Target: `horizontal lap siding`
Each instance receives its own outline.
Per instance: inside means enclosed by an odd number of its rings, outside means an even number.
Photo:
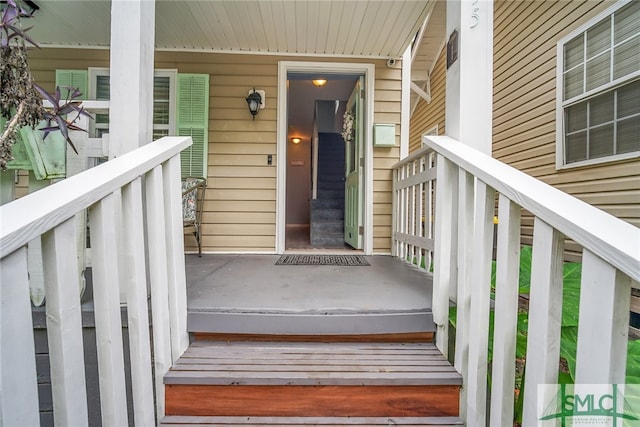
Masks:
[[[177,69],[179,73],[201,73],[210,75],[209,104],[208,184],[203,216],[203,252],[274,252],[276,227],[277,101],[278,60],[301,60],[300,58],[259,55],[236,55],[178,52],[155,52],[155,69]],[[389,167],[399,158],[401,68],[388,69],[384,60],[375,61],[376,71],[374,122],[396,124],[396,148],[374,148],[373,208],[374,218],[373,229],[374,251],[378,253],[390,253],[391,192]],[[49,90],[53,90],[56,69],[86,69],[90,67],[109,67],[109,50],[59,49],[43,49],[30,51],[30,60],[36,80]],[[266,106],[253,122],[248,112],[245,100],[249,89],[255,87],[266,90]],[[373,62],[328,58],[302,58],[306,61],[355,62]],[[194,239],[186,237],[186,250],[196,250]],[[268,153],[273,155],[273,166],[268,166],[266,160]]]
[[[399,147],[400,143],[400,128],[402,77],[401,66],[391,69],[386,67],[385,61],[376,61],[376,87],[374,111],[374,123],[390,123],[396,125],[396,146],[389,148],[384,147],[374,148],[373,153],[374,162],[373,167],[373,247],[374,253],[382,253],[386,254],[391,252],[391,167],[398,161],[400,153]]]
[[[640,161],[635,160],[562,170],[555,170],[556,141],[555,129],[556,47],[558,40],[608,7],[613,2],[579,1],[563,1],[527,2],[496,0],[495,5],[494,50],[494,71],[493,156],[523,171],[635,225],[640,226]],[[523,242],[531,242],[532,222],[530,215],[523,217]],[[572,253],[568,257],[574,257],[577,246],[569,242],[567,249]]]
[[[445,134],[445,107],[446,85],[446,50],[443,49],[436,62],[430,78],[431,98],[430,104],[421,98],[420,99],[411,118],[410,135],[410,154],[422,147],[422,135],[437,125],[439,135]]]
[[[205,73],[210,75],[209,102],[208,185],[204,207],[202,232],[203,252],[273,252],[275,248],[276,193],[277,87],[277,61],[271,57],[171,52],[156,52],[156,68],[177,68],[180,73]],[[252,121],[245,100],[249,89],[255,86],[266,91],[266,106]],[[186,239],[187,250],[195,250],[193,239]],[[273,155],[273,166],[267,165],[267,154]]]

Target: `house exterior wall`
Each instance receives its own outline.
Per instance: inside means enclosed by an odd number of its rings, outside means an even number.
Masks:
[[[556,45],[561,38],[613,4],[613,1],[522,1],[494,0],[494,81],[493,104],[493,138],[492,151],[494,157],[616,216],[640,227],[640,160],[636,159],[561,170],[556,170],[555,160],[556,142]],[[444,104],[436,104],[435,95],[444,91],[445,83],[439,76],[440,66],[444,70],[444,58],[440,55],[430,82],[433,100],[428,106],[422,99],[411,118],[411,151],[418,149],[420,135],[434,126],[438,114],[444,115]],[[525,214],[523,218],[523,242],[531,244],[533,219]],[[569,258],[576,247],[569,242],[567,246]]]
[[[439,135],[445,135],[445,115],[446,81],[446,49],[442,49],[435,63],[432,71],[430,75],[431,101],[429,104],[421,98],[416,107],[412,115],[410,123],[409,149],[410,153],[422,147],[422,134],[437,126]]]
[[[636,159],[619,162],[611,162],[585,167],[556,170],[556,48],[558,40],[612,5],[614,1],[572,1],[518,2],[499,0],[495,2],[494,45],[494,75],[493,156],[515,167],[616,216],[640,227],[640,160]],[[523,221],[526,242],[532,231],[532,218],[524,216]],[[571,250],[574,246],[569,243],[567,249]]]
[[[203,252],[274,252],[276,227],[277,80],[278,62],[282,60],[302,60],[298,57],[219,54],[184,52],[155,52],[155,69],[177,69],[179,73],[201,73],[210,75],[209,102],[208,169],[208,185],[203,216]],[[373,148],[373,248],[375,253],[389,253],[391,230],[391,167],[399,158],[401,91],[401,67],[387,68],[384,60],[346,60],[342,58],[304,58],[305,61],[362,62],[375,64],[374,123],[396,123],[396,146],[392,148]],[[89,67],[109,67],[109,50],[61,49],[41,49],[30,51],[30,62],[34,77],[45,89],[53,90],[56,69],[85,69]],[[245,102],[248,90],[255,87],[266,91],[266,106],[252,121]],[[195,250],[193,239],[186,238],[186,250]],[[267,165],[266,157],[273,154],[273,165]]]

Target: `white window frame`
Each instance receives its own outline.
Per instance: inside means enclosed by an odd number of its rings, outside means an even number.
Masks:
[[[169,130],[168,136],[176,136],[176,117],[177,99],[176,95],[177,77],[178,72],[177,69],[158,69],[154,71],[154,77],[169,77],[170,81],[169,88],[169,98],[170,102],[169,115],[169,125],[153,125],[153,130]],[[89,99],[95,100],[96,96],[96,80],[98,76],[110,76],[110,68],[92,67],[88,67],[88,85]],[[93,126],[96,127],[95,123]]]
[[[607,156],[575,162],[566,163],[564,138],[565,110],[568,106],[578,103],[615,89],[640,77],[640,70],[612,81],[567,100],[563,100],[564,47],[566,43],[582,33],[584,33],[604,19],[608,17],[634,0],[621,0],[616,3],[571,32],[558,41],[556,52],[557,63],[556,72],[556,170],[575,168],[636,158],[640,157],[640,150],[632,152]]]

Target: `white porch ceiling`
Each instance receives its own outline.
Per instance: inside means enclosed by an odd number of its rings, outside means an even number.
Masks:
[[[364,57],[399,58],[418,32],[435,0],[202,0],[198,1],[174,0],[156,0],[156,48],[166,50],[184,50],[217,52]],[[31,35],[44,46],[108,47],[110,38],[110,0],[35,0],[40,9],[24,26],[34,25]]]

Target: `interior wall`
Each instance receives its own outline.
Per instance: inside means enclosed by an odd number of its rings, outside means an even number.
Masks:
[[[294,144],[289,141],[287,143],[287,187],[286,195],[287,199],[286,208],[286,225],[306,225],[310,223],[311,178],[311,138],[305,138],[298,144]]]

